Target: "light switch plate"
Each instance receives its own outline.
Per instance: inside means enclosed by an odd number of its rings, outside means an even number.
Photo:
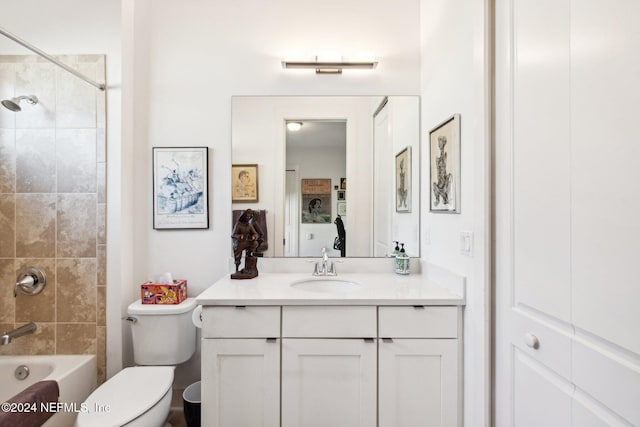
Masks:
[[[473,232],[469,231],[460,231],[460,248],[461,254],[468,256],[473,256]]]

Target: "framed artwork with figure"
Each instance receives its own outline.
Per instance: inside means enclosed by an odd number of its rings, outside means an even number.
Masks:
[[[429,188],[430,192],[430,212],[439,213],[460,213],[460,191],[461,187],[460,178],[460,152],[461,148],[460,135],[460,114],[454,114],[429,132],[430,172]]]
[[[411,212],[411,147],[407,146],[400,152],[396,155],[395,160],[396,208],[396,212]]]
[[[332,203],[331,190],[331,179],[301,179],[301,186],[302,199],[301,212],[301,223],[306,224],[312,223],[331,224]]]
[[[152,147],[153,178],[153,229],[209,229],[208,210],[208,147]]]
[[[253,202],[259,202],[258,169],[258,164],[232,164],[232,203]]]
[[[338,202],[337,205],[337,214],[341,216],[346,216],[347,214],[346,202]]]

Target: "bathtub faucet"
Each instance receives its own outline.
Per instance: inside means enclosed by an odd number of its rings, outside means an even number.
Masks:
[[[20,337],[27,334],[35,332],[37,328],[36,324],[32,322],[17,328],[11,331],[3,333],[0,339],[0,345],[6,345],[10,343],[12,339]]]

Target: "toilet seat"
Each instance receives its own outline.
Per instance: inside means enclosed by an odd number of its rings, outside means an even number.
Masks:
[[[77,425],[85,425],[95,427],[121,426],[135,419],[157,404],[172,387],[174,366],[138,366],[124,369],[96,389],[84,402],[83,411],[78,414]],[[109,405],[108,411],[105,405]]]

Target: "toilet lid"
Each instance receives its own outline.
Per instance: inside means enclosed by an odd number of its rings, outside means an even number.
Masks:
[[[184,313],[191,311],[196,307],[196,298],[191,297],[178,304],[142,304],[141,300],[139,299],[129,305],[127,311],[128,315],[172,315]]]
[[[96,427],[121,426],[136,418],[154,406],[167,392],[172,387],[174,366],[146,366],[140,367],[125,368],[95,390],[84,402],[83,409],[78,415],[77,425]]]

